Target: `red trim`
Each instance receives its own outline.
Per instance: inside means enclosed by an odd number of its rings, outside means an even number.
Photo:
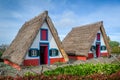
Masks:
[[[21,67],[18,65],[6,59],[4,59],[4,64],[7,64],[13,67],[14,68],[18,69],[16,70],[21,70]]]
[[[38,66],[39,64],[39,59],[26,59],[28,60],[24,60],[23,64],[25,65],[23,66]]]
[[[53,64],[57,62],[65,62],[64,58],[51,58],[50,60],[50,64]]]
[[[87,60],[87,57],[85,56],[69,56],[70,59],[79,60],[85,60],[83,61]]]
[[[110,53],[104,52],[100,54],[102,55],[101,56],[105,57],[106,55],[106,57],[110,55],[108,54]]]
[[[88,58],[86,59],[90,59],[95,57],[94,56],[93,53],[88,53]]]

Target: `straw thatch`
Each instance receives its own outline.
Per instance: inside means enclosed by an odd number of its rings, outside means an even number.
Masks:
[[[22,61],[23,62],[25,57],[28,50],[32,44],[35,38],[38,33],[40,28],[45,21],[46,21],[54,38],[57,44],[59,49],[63,56],[66,62],[67,60],[68,62],[68,57],[63,49],[59,38],[56,30],[54,27],[54,26],[49,16],[48,17],[48,12],[46,11],[44,12],[38,16],[25,23],[19,31],[17,35],[13,41],[12,42],[8,49],[3,53],[2,58],[5,59],[6,59],[16,64],[21,65],[22,65]]]
[[[107,36],[104,29],[102,20],[101,22],[97,22],[92,24],[84,25],[79,27],[73,28],[71,32],[69,33],[68,34],[64,39],[63,42],[62,41],[65,50],[68,55],[77,55],[88,56],[88,53],[91,47],[92,43],[93,43],[98,31],[101,30],[103,38],[107,48],[109,54],[110,52],[110,48],[107,40]]]

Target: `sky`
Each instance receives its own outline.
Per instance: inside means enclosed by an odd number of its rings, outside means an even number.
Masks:
[[[58,32],[60,39],[63,40],[66,35],[70,32],[73,27],[89,24],[94,23],[99,21],[103,21],[104,26],[106,33],[110,38],[112,41],[116,41],[120,42],[120,4],[120,0],[0,0],[0,44],[10,44],[13,40],[17,34],[19,30],[26,21],[28,21],[41,13],[46,10],[47,10],[50,17],[51,18],[54,25]]]

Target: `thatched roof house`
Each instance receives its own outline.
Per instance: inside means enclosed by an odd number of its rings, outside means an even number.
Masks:
[[[64,39],[63,42],[62,41],[65,50],[68,55],[73,57],[74,56],[84,56],[87,58],[83,58],[86,60],[89,56],[90,50],[93,45],[95,45],[96,48],[96,43],[99,42],[100,42],[100,44],[101,46],[103,42],[104,44],[102,45],[105,45],[107,50],[106,50],[109,55],[110,51],[110,48],[107,40],[107,36],[105,32],[105,30],[103,26],[103,22],[101,21],[102,22],[98,22],[91,24],[85,25],[73,28]],[[97,35],[97,33],[102,33],[100,34],[101,36],[101,41],[97,41],[96,39]]]
[[[45,42],[49,44],[50,45],[46,47],[49,48],[47,47],[51,48],[55,48],[50,46],[52,46],[52,44],[56,44],[57,45],[54,45],[58,47],[54,47],[58,49],[58,51],[63,58],[65,62],[68,61],[68,57],[63,49],[62,44],[61,46],[61,42],[58,36],[58,34],[49,16],[48,17],[48,12],[46,11],[44,12],[27,22],[25,22],[25,23],[19,31],[17,35],[10,45],[8,49],[3,53],[2,57],[5,61],[6,64],[9,64],[15,67],[15,66],[18,67],[22,65],[24,65],[24,61],[26,64],[29,64],[31,59],[32,61],[33,59],[35,57],[29,57],[28,59],[28,55],[26,58],[27,53],[28,53],[30,48],[36,48],[39,50],[40,52],[40,49],[38,48],[45,48],[41,46],[44,44],[41,45],[42,41],[38,38],[37,39],[37,35],[39,38],[39,33],[41,33],[42,35],[42,32],[39,31],[42,31],[41,27],[49,29],[47,30],[48,34],[44,32],[46,31],[44,30],[43,31],[43,36],[42,38],[48,40],[43,42]],[[47,60],[46,64],[52,61],[50,60],[52,59],[56,59],[53,61],[58,61],[58,56],[57,58],[55,57],[56,58],[49,57],[48,62]],[[39,47],[37,48],[37,47],[33,47],[33,45],[38,45]],[[39,40],[37,44],[33,41],[38,40]],[[39,57],[40,56],[36,57],[37,60],[38,58],[38,61],[36,62],[39,62]],[[48,52],[47,50],[48,54],[46,55],[50,56],[49,54],[49,50]],[[47,34],[48,39],[46,36],[44,36],[45,35]],[[34,62],[30,64],[32,64],[36,61],[33,61]],[[32,51],[35,53],[37,52]],[[49,38],[52,39],[50,40],[49,39]],[[51,40],[53,41],[51,42],[50,42]],[[48,26],[46,27],[43,26]],[[26,59],[27,61],[24,60]],[[37,64],[39,63],[35,63]],[[50,33],[50,36],[49,35]]]

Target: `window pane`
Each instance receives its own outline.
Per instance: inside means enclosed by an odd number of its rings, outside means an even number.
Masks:
[[[38,56],[38,52],[40,52],[36,49],[30,49],[29,51],[29,55],[28,53],[29,57],[37,57]]]
[[[106,50],[106,46],[101,46],[101,50]]]
[[[51,57],[58,56],[58,50],[56,49],[50,49],[50,55]]]
[[[95,46],[91,46],[91,49],[90,50],[92,51],[96,49],[96,47]]]

